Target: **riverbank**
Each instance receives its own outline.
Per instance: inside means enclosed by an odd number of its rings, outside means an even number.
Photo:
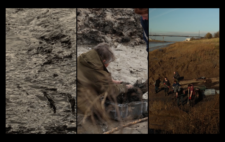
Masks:
[[[155,40],[149,40],[149,42],[158,42],[156,43],[161,42],[159,43],[163,42],[164,43],[170,42],[172,41],[167,41]]]
[[[151,52],[149,52],[149,61],[153,61],[149,63],[149,82],[151,85],[158,76],[164,78],[166,75],[170,81],[171,80],[173,79],[173,73],[176,69],[181,76],[185,75],[185,79],[190,79],[197,78],[202,76],[209,77],[218,77],[219,75],[219,38],[215,38],[213,39],[209,39],[197,40],[186,42],[186,41],[174,43],[168,46],[163,48],[157,49]]]
[[[183,86],[186,90],[188,84],[183,81],[188,81],[188,83],[192,83],[196,86],[198,85],[196,80],[200,77],[207,77],[206,82],[202,82],[199,84],[204,85],[208,88],[219,89],[219,38],[214,38],[212,39],[204,39],[200,40],[176,42],[168,46],[163,48],[157,49],[149,53],[149,121],[149,129],[160,130],[175,134],[215,134],[219,133],[219,94],[203,98],[193,107],[191,107],[186,104],[183,106],[176,106],[173,101],[174,95],[164,96],[164,90],[161,90],[159,93],[155,94],[154,87],[154,82],[159,76],[162,82],[166,76],[172,85],[173,81],[173,72],[176,71],[185,79],[179,83],[184,84]]]

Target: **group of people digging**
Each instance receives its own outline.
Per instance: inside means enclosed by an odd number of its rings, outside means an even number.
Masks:
[[[177,105],[179,105],[180,101],[183,106],[183,101],[185,96],[187,95],[188,96],[187,100],[187,104],[191,103],[189,104],[193,107],[196,101],[199,97],[199,93],[198,89],[194,89],[194,85],[192,84],[188,84],[188,86],[186,90],[183,88],[182,89],[180,83],[179,85],[180,77],[179,73],[175,71],[173,77],[174,81],[171,87],[170,81],[165,76],[163,83],[163,87],[164,88],[160,89],[159,88],[161,82],[159,77],[155,82],[154,87],[155,85],[155,92],[156,94],[161,90],[163,89],[165,94],[165,96],[167,96],[172,92],[174,93],[174,97],[176,97],[177,103]],[[169,92],[170,88],[172,89],[171,92],[170,90]]]

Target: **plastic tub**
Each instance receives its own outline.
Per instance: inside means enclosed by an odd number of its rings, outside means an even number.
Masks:
[[[205,89],[204,94],[204,95],[208,96],[209,95],[215,95],[216,92],[215,89]]]
[[[220,90],[216,90],[216,93],[219,94]]]
[[[106,109],[109,113],[110,117],[115,120],[119,120],[119,116],[122,119],[128,118],[127,117],[135,119],[133,118],[136,118],[141,117],[144,113],[148,113],[148,104],[147,100],[142,100],[144,101],[130,102],[132,103],[121,104],[117,104],[117,105],[119,112],[119,114],[116,110],[116,105],[115,103],[107,102],[105,103]]]

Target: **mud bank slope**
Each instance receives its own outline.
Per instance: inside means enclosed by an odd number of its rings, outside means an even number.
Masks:
[[[6,9],[6,133],[75,133],[76,129],[76,124],[74,109],[75,108],[74,104],[76,96],[76,83],[75,85],[76,72],[76,9],[54,9],[56,8],[48,9],[43,8],[41,9],[18,8],[16,9]],[[55,113],[52,108],[56,108]]]
[[[113,45],[115,42],[122,43],[127,43],[132,46],[146,43],[143,39],[143,30],[141,26],[140,20],[140,16],[134,13],[132,8],[79,8],[77,10],[78,16],[77,14],[78,25],[77,23],[78,29],[77,34],[77,43],[78,45],[89,44],[96,44],[101,42],[105,42],[109,43]]]

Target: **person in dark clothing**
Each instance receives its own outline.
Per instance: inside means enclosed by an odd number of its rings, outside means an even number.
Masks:
[[[155,93],[158,93],[159,91],[160,79],[159,77],[155,82],[155,86],[154,84],[155,88]]]
[[[169,80],[168,80],[166,76],[165,79],[163,83],[164,85],[165,96],[169,95],[168,92],[169,92],[170,84]]]
[[[180,76],[177,71],[175,71],[174,74],[174,78],[178,83],[179,81]]]
[[[180,91],[180,84],[175,80],[173,84],[173,88],[174,92],[175,93]]]
[[[135,13],[141,15],[141,18],[140,19],[143,30],[143,36],[146,43],[146,50],[148,53],[149,49],[149,40],[148,36],[149,38],[148,30],[149,32],[148,27],[148,23],[149,25],[148,20],[148,8],[135,8],[134,11]],[[147,58],[148,60],[148,57]]]
[[[183,99],[185,95],[185,93],[186,93],[184,89],[180,89],[183,90],[176,93],[177,102],[177,104],[178,106],[180,101],[181,101],[181,105],[183,105]]]

